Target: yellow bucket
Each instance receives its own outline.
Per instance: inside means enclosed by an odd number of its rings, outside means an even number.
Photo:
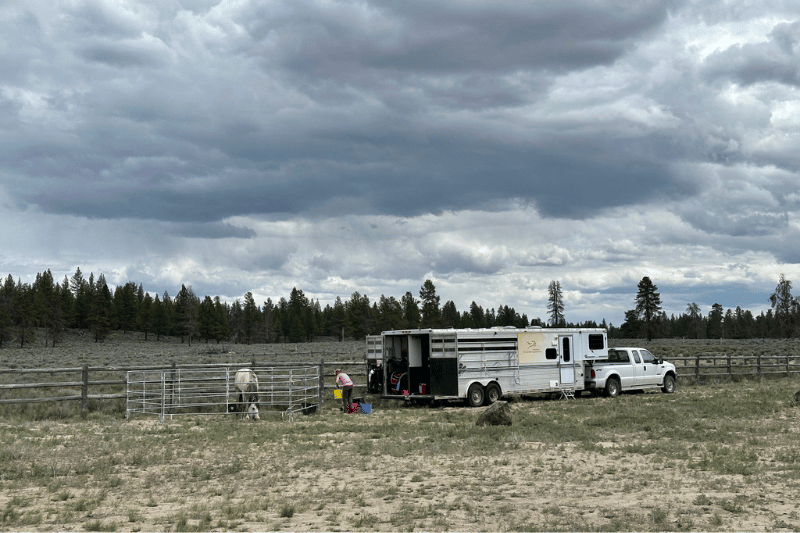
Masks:
[[[337,399],[342,399],[342,392],[344,392],[340,389],[335,389],[334,392],[334,398]]]

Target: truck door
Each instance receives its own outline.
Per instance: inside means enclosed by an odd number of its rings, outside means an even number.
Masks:
[[[662,366],[658,364],[655,356],[647,350],[641,349],[642,363],[641,385],[657,385],[661,383]]]
[[[560,375],[560,381],[563,386],[567,386],[574,385],[575,381],[575,370],[572,346],[572,336],[559,336],[559,350],[558,363]]]

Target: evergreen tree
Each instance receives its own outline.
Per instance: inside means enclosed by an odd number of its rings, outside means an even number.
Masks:
[[[365,338],[371,331],[373,324],[372,315],[368,296],[363,296],[356,290],[352,295],[346,306],[347,327],[352,337],[357,340]]]
[[[473,328],[482,328],[485,326],[484,321],[484,312],[481,306],[479,306],[474,300],[470,306],[470,312],[469,312]]]
[[[199,299],[193,292],[192,288],[182,284],[181,290],[176,297],[174,303],[176,322],[181,339],[182,344],[186,338],[190,346],[193,337],[196,333],[197,327],[197,310],[200,303]]]
[[[135,329],[137,316],[137,288],[135,283],[128,281],[125,285],[116,287],[113,300],[116,322],[116,327],[125,333]]]
[[[152,297],[147,293],[145,293],[139,307],[139,311],[137,317],[137,326],[139,330],[145,334],[145,341],[147,341],[149,333],[153,326],[153,306],[154,302]]]
[[[694,301],[693,303],[688,304],[686,312],[687,312],[689,319],[688,337],[694,339],[698,339],[702,338],[701,331],[703,328],[701,311],[698,305]]]
[[[638,290],[636,298],[636,311],[639,317],[643,318],[643,322],[646,336],[648,342],[652,340],[654,331],[655,321],[661,310],[661,302],[659,293],[657,292],[657,287],[652,282],[649,277],[644,276],[638,285]]]
[[[639,318],[639,313],[635,310],[629,310],[625,312],[625,320],[619,329],[619,337],[629,339],[638,338],[641,332],[642,327],[642,323]]]
[[[401,305],[403,309],[403,319],[405,323],[403,329],[416,329],[420,327],[421,317],[418,300],[413,296],[411,292],[406,292],[401,301]]]
[[[168,334],[169,328],[168,316],[165,308],[157,293],[153,303],[153,330],[157,337],[158,342],[161,338],[161,337]]]
[[[431,280],[427,278],[420,289],[419,296],[422,304],[421,311],[421,318],[422,326],[428,328],[434,328],[441,327],[441,311],[439,306],[440,302],[440,298],[436,293],[435,286]]]
[[[403,311],[402,304],[393,297],[386,297],[381,295],[378,306],[377,330],[382,331],[399,330],[404,322],[403,317]]]
[[[237,298],[230,308],[229,316],[230,338],[234,343],[239,344],[244,342],[245,335],[244,334],[244,314],[241,302]]]
[[[548,312],[550,316],[550,323],[551,327],[563,327],[566,323],[564,315],[564,309],[562,289],[559,281],[551,281],[548,287]]]
[[[36,314],[35,316],[34,293],[30,285],[22,282],[18,279],[12,298],[12,316],[17,333],[17,337],[20,342],[20,347],[23,348],[26,342],[32,342],[35,338]]]
[[[714,303],[708,316],[707,325],[707,338],[718,339],[722,337],[723,308],[719,303]]]
[[[460,328],[460,316],[454,303],[452,300],[448,300],[442,308],[442,326],[446,328]]]
[[[251,292],[247,292],[244,297],[243,316],[243,322],[242,326],[244,337],[244,343],[249,345],[253,342],[257,331],[262,323],[260,311],[255,303],[254,298]]]
[[[227,303],[222,303],[220,297],[216,296],[214,299],[214,305],[216,322],[215,333],[215,339],[218,343],[223,340],[226,340],[230,338],[230,326],[229,324],[230,308]]]
[[[304,342],[305,337],[305,329],[294,308],[290,308],[288,326],[288,341],[294,343]]]
[[[797,305],[797,303],[791,294],[791,282],[781,273],[779,281],[774,293],[769,298],[772,306],[775,325],[776,336],[782,338],[792,336],[794,327],[792,322],[793,312]]]
[[[88,319],[90,329],[94,336],[95,342],[99,342],[106,339],[111,329],[113,306],[111,293],[105,281],[104,275],[100,274],[96,283],[92,283],[93,276],[90,275],[91,298],[90,311]]]
[[[217,337],[215,331],[217,322],[216,317],[216,313],[213,302],[209,295],[205,297],[198,309],[198,317],[197,321],[198,325],[198,333],[201,340],[205,340],[205,343],[208,344],[209,340]]]
[[[339,337],[340,342],[344,340],[344,332],[346,320],[346,306],[339,296],[337,296],[334,302],[334,306],[332,307],[327,321],[328,325],[328,335]]]
[[[12,275],[9,273],[0,292],[0,349],[6,343],[11,341],[13,337],[14,320],[13,315],[13,301],[15,290],[15,284]]]

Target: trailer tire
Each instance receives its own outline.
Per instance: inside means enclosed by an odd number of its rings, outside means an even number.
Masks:
[[[675,378],[671,374],[667,374],[664,378],[662,389],[662,392],[670,394],[675,392],[676,386],[676,382]]]
[[[500,400],[502,396],[502,392],[500,386],[496,383],[493,382],[486,386],[485,402],[488,406]]]
[[[471,385],[468,390],[467,397],[468,404],[472,407],[478,407],[483,405],[485,397],[485,392],[483,386],[479,383],[476,382]]]
[[[617,378],[609,378],[606,383],[605,389],[604,389],[606,396],[613,398],[619,395],[621,391],[621,387],[620,382]]]

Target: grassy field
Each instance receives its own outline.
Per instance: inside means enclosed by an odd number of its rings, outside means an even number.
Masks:
[[[616,399],[582,398],[572,401],[521,399],[511,402],[513,426],[479,428],[474,425],[479,410],[461,407],[415,408],[377,402],[372,415],[347,415],[328,405],[322,413],[285,422],[268,414],[259,422],[245,422],[226,417],[190,417],[164,422],[141,417],[127,422],[110,413],[94,412],[85,422],[76,417],[36,421],[5,415],[0,422],[0,530],[174,531],[237,530],[385,530],[389,531],[558,530],[617,531],[708,530],[797,531],[800,525],[796,503],[800,498],[799,408],[791,400],[797,384],[783,380],[682,388],[673,396],[656,393],[624,395]]]
[[[331,401],[318,414],[283,422],[278,414],[262,413],[262,422],[245,422],[226,416],[188,416],[164,422],[144,416],[125,421],[123,401],[90,411],[85,421],[74,407],[47,404],[8,406],[0,413],[0,530],[171,531],[285,530],[296,531],[531,531],[798,531],[800,523],[796,502],[800,500],[800,407],[793,402],[798,380],[782,378],[698,386],[679,383],[676,394],[626,394],[617,398],[585,397],[567,401],[542,398],[511,398],[512,427],[475,427],[480,409],[412,407],[373,398],[372,415],[346,415]],[[91,357],[122,358],[122,343],[112,353]]]

